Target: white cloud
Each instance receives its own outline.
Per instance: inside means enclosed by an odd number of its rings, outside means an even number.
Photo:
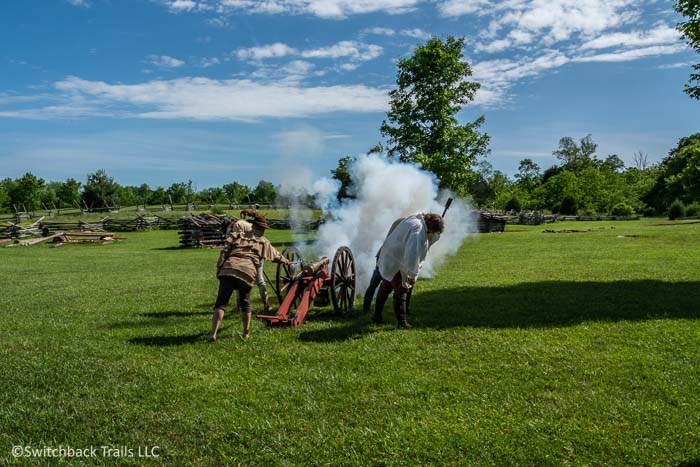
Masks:
[[[176,0],[169,3],[169,8],[173,11],[191,11],[197,7],[197,2],[190,0]]]
[[[382,46],[355,41],[341,41],[333,45],[312,49],[302,50],[298,50],[283,43],[279,43],[249,48],[243,48],[236,51],[235,54],[240,60],[250,60],[256,62],[272,58],[278,58],[295,55],[307,59],[348,59],[353,62],[360,62],[372,60],[378,57],[382,54],[383,50]]]
[[[207,58],[205,57],[200,60],[200,62],[199,66],[206,68],[217,65],[221,63],[219,59],[217,57]]]
[[[69,77],[55,84],[56,100],[63,100],[62,104],[52,106],[7,110],[0,110],[0,116],[23,118],[75,118],[89,116],[156,119],[223,120],[254,121],[261,118],[274,117],[292,118],[340,112],[382,112],[386,110],[388,100],[386,90],[362,85],[349,85],[302,87],[295,83],[262,84],[247,80],[214,80],[206,78],[183,78],[165,81],[160,80],[128,85],[85,80],[75,77]]]
[[[237,57],[242,60],[252,60],[257,61],[270,58],[277,58],[289,55],[297,54],[296,50],[283,43],[277,43],[263,46],[239,49],[235,52]]]
[[[362,31],[363,34],[369,34],[389,36],[394,36],[396,33],[396,31],[392,29],[388,28],[380,27],[375,27],[371,28],[367,28]]]
[[[424,0],[217,0],[216,4],[219,11],[224,12],[232,10],[243,10],[251,13],[274,14],[309,14],[323,18],[341,19],[351,15],[381,12],[392,14],[400,14],[412,11]]]
[[[666,64],[658,66],[659,69],[668,69],[683,68],[688,67],[688,68],[692,67],[695,63],[691,61],[684,61],[682,62],[678,62]]]
[[[381,55],[383,48],[377,45],[361,43],[356,41],[343,41],[331,46],[302,51],[301,56],[305,58],[348,58],[355,61],[366,61],[374,59]]]
[[[499,52],[504,50],[508,48],[512,43],[510,39],[500,39],[491,42],[485,45],[481,43],[477,43],[475,46],[475,51],[480,52],[486,52],[490,53]]]
[[[439,12],[444,16],[455,17],[476,13],[480,13],[492,5],[489,0],[446,0],[439,4],[438,7]]]
[[[511,59],[500,59],[478,62],[472,66],[474,81],[481,83],[482,87],[477,93],[475,103],[487,106],[494,106],[510,100],[508,94],[511,88],[521,80],[538,76],[546,72],[560,67],[572,61],[559,51],[549,50],[535,58],[525,58],[517,60]]]
[[[176,58],[165,55],[150,55],[148,58],[150,63],[155,66],[163,68],[177,68],[183,66],[185,62]]]
[[[589,56],[582,56],[573,58],[572,61],[577,62],[616,62],[629,61],[652,56],[665,55],[678,53],[687,50],[685,46],[680,44],[669,46],[654,46],[608,53],[600,54]]]
[[[415,28],[413,29],[405,29],[400,31],[401,35],[418,39],[426,40],[431,38],[432,36],[431,34],[426,32],[419,28]]]
[[[679,33],[675,28],[665,25],[659,25],[655,28],[648,31],[635,31],[624,33],[618,32],[605,34],[583,43],[580,48],[582,50],[597,49],[601,49],[620,46],[629,47],[649,46],[679,43],[681,39]]]
[[[89,7],[90,5],[89,1],[87,0],[67,0],[68,3],[74,6],[85,7]]]

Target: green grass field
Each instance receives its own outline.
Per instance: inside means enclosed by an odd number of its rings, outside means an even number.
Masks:
[[[0,375],[0,463],[13,462],[12,446],[87,448],[92,446],[159,447],[157,459],[102,457],[87,459],[87,463],[270,464],[689,465],[700,463],[700,223],[646,219],[636,222],[573,222],[542,226],[508,226],[506,233],[471,236],[433,279],[419,281],[412,303],[410,332],[395,330],[390,302],[385,310],[386,325],[373,325],[366,315],[343,320],[315,308],[302,328],[269,329],[254,321],[250,341],[240,340],[240,316],[228,313],[216,344],[206,343],[217,285],[214,273],[217,250],[180,250],[175,230],[125,234],[127,240],[112,244],[0,248]],[[292,238],[288,232],[270,231],[272,243],[283,246]],[[592,229],[582,233],[543,233],[543,229]],[[253,290],[254,309],[261,309],[257,290]],[[22,458],[29,465],[39,460]]]

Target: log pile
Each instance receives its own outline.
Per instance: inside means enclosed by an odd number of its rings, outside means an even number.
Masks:
[[[225,234],[227,226],[230,220],[224,216],[218,215],[203,214],[203,215],[184,217],[179,220],[179,227],[180,243],[182,247],[187,247],[222,246],[225,239]]]
[[[477,220],[478,230],[479,233],[504,232],[505,226],[509,216],[497,215],[492,213],[481,211],[477,211],[478,216]]]
[[[73,222],[41,222],[41,229],[45,237],[52,233],[70,231],[105,231],[105,222],[107,218],[104,218],[98,221],[88,222],[83,221]]]
[[[160,218],[156,216],[153,217],[139,216],[133,219],[125,219],[121,220],[115,219],[108,219],[104,221],[104,228],[115,231],[126,232],[144,231],[158,229],[160,225]]]
[[[0,241],[0,243],[4,243],[13,242],[6,247],[23,246],[30,246],[52,240],[56,247],[65,244],[101,244],[110,243],[116,240],[121,240],[121,238],[116,237],[114,233],[106,232],[95,232],[79,231],[77,232],[58,232],[48,236],[26,239],[13,239]]]
[[[40,227],[41,222],[44,218],[44,216],[30,225],[24,226],[8,221],[5,227],[0,226],[0,238],[16,238],[20,239],[25,238],[34,238],[42,236],[42,231]]]

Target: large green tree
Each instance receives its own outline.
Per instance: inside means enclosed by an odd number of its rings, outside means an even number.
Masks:
[[[101,169],[87,176],[87,182],[83,188],[83,198],[88,207],[93,208],[102,208],[114,204],[120,187],[103,169]]]
[[[251,192],[251,188],[246,185],[240,183],[236,181],[232,182],[234,183],[227,184],[222,187],[227,197],[231,203],[240,204],[245,203],[247,199]]]
[[[55,189],[58,200],[59,207],[70,207],[80,203],[80,193],[79,191],[81,183],[72,178],[68,178],[65,182],[58,183]]]
[[[562,162],[562,167],[577,174],[594,163],[595,159],[595,154],[597,146],[590,134],[580,140],[578,145],[573,138],[567,136],[560,139],[559,144],[559,148],[552,154]]]
[[[350,156],[344,156],[339,159],[337,168],[331,170],[331,178],[339,181],[341,185],[337,195],[337,199],[340,200],[344,198],[353,198],[352,189],[352,180],[349,171],[349,167],[352,163],[356,162],[357,158]]]
[[[8,194],[10,199],[10,203],[14,205],[19,211],[25,207],[29,210],[38,209],[41,207],[41,200],[42,190],[45,185],[45,181],[37,177],[31,173],[26,173],[20,178],[15,180],[11,185]]]
[[[661,163],[655,185],[644,198],[645,202],[654,207],[660,212],[665,211],[674,199],[678,199],[686,203],[700,201],[700,132],[679,140],[678,146],[670,151],[668,156]]]
[[[464,38],[448,36],[444,39],[433,38],[417,48],[411,57],[398,61],[397,87],[389,93],[390,109],[380,128],[382,135],[387,138],[387,151],[390,157],[398,156],[401,161],[420,163],[424,169],[432,172],[438,177],[441,187],[448,188],[459,194],[465,194],[469,183],[474,178],[472,168],[478,157],[488,153],[489,136],[479,130],[484,121],[483,115],[472,122],[460,124],[456,116],[465,104],[472,102],[480,85],[468,80],[473,71],[463,57]]]
[[[680,23],[677,28],[686,40],[689,46],[693,48],[696,52],[700,53],[700,0],[678,0],[675,7],[676,11],[688,19]],[[700,100],[700,63],[693,65],[694,73],[691,73],[690,78],[684,90],[691,98]]]
[[[253,191],[251,195],[252,200],[257,203],[271,203],[275,202],[277,195],[277,191],[274,185],[270,182],[263,180],[261,180]]]

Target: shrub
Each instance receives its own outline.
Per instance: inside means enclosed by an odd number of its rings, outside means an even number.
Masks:
[[[613,206],[612,211],[611,209],[611,214],[615,216],[630,216],[634,215],[634,209],[626,203],[622,202]]]
[[[210,210],[211,214],[221,215],[225,214],[225,210],[223,208],[216,206],[211,209]]]
[[[569,196],[565,196],[562,200],[559,209],[559,213],[566,215],[576,215],[578,210],[578,203],[573,197]]]
[[[696,202],[692,203],[686,207],[685,212],[685,216],[691,217],[694,216],[699,216],[700,214],[700,203]]]
[[[643,209],[642,213],[644,217],[653,217],[657,215],[657,213],[656,209],[652,206],[648,206]]]
[[[674,220],[681,217],[685,217],[685,206],[680,200],[676,199],[669,207],[668,216],[670,220]]]
[[[505,210],[507,211],[511,211],[520,212],[521,210],[521,204],[517,196],[513,195],[506,203],[505,206]]]

